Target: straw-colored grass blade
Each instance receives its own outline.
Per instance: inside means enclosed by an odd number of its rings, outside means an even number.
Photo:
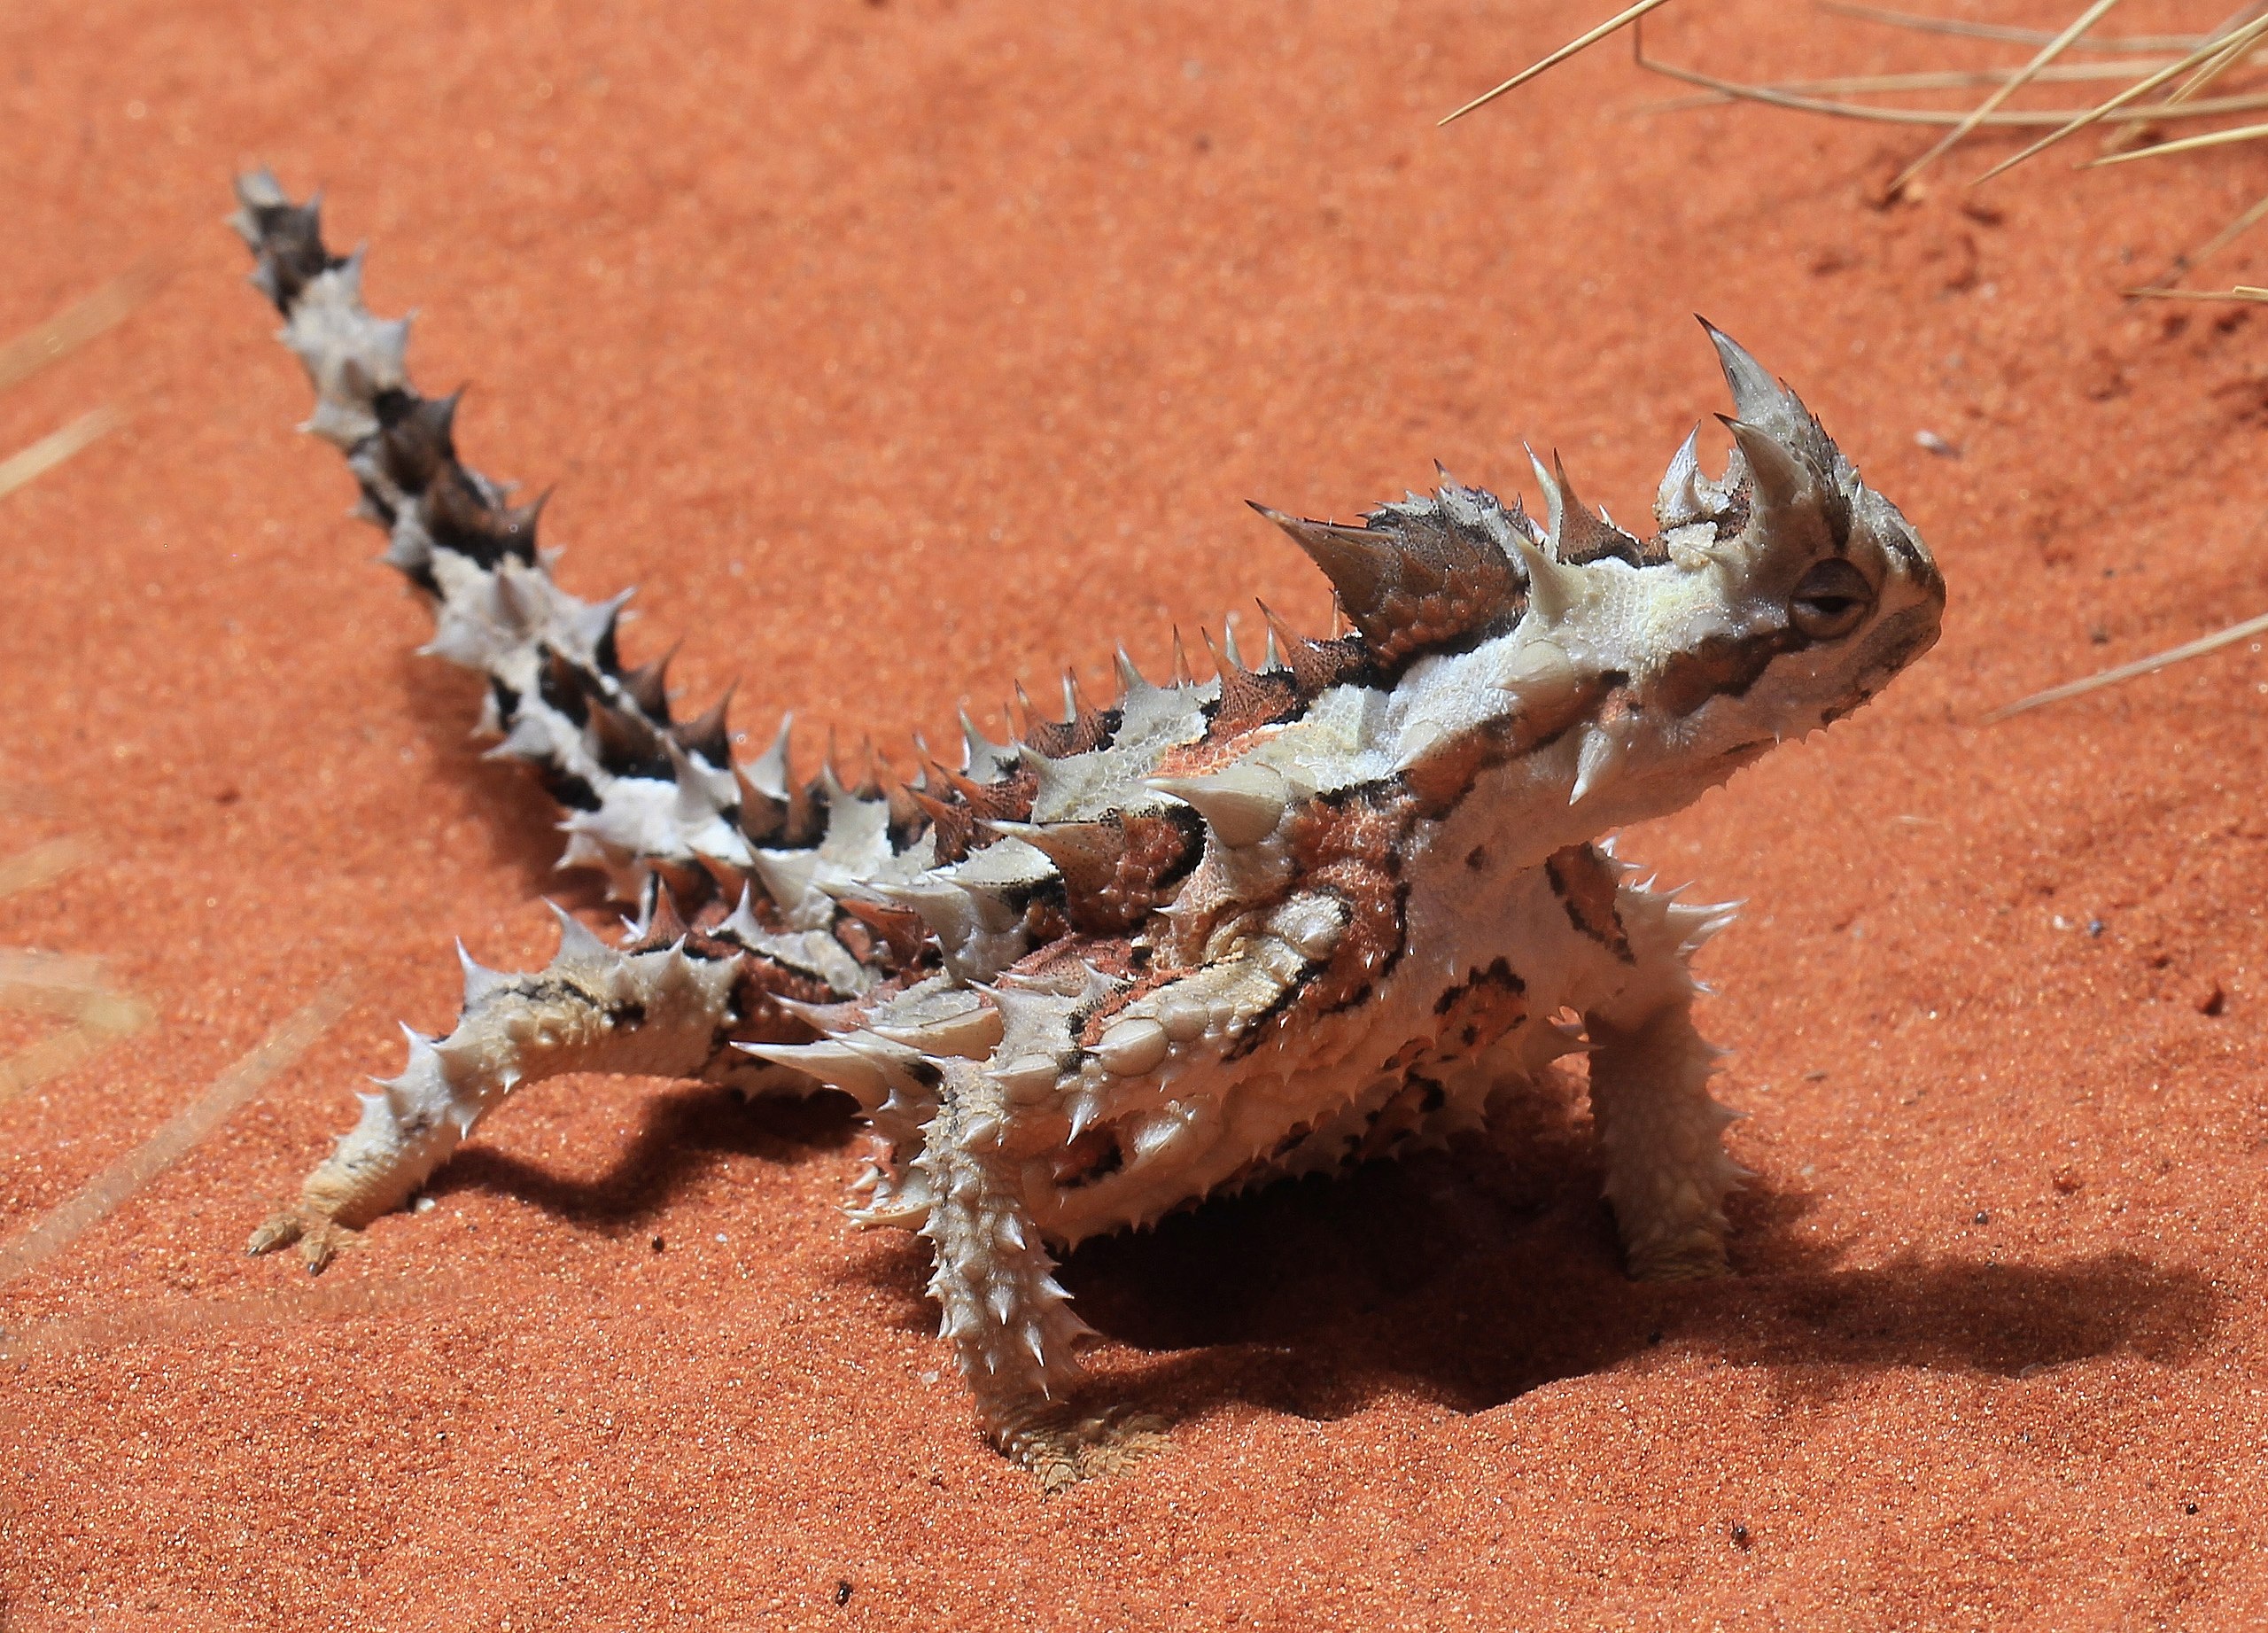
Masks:
[[[1668,0],[1640,0],[1615,16],[1440,120],[1438,125],[1443,126],[1500,97],[1663,5]]]
[[[2259,123],[2214,131],[2100,157],[2083,167],[2092,168],[2197,151],[2268,136],[2268,123]]]
[[[2033,47],[2047,43],[2056,36],[2047,31],[1903,12],[1845,0],[1817,0],[1820,9],[1826,12],[1918,32],[1933,33]],[[2188,52],[2200,44],[2202,35],[2092,35],[2073,43],[2072,50],[2105,53],[2157,55],[2168,51]]]
[[[2156,672],[2175,664],[2203,655],[2268,631],[2268,613],[2145,658],[2039,692],[1982,716],[1982,723],[1992,724],[2023,712],[2065,700]],[[2256,292],[2268,299],[2268,291]]]
[[[75,836],[65,836],[47,841],[13,857],[0,861],[0,899],[43,886],[60,877],[82,862],[90,859],[91,851],[84,841]],[[0,975],[0,983],[4,983],[4,975]]]
[[[2074,118],[2070,122],[1982,173],[1976,183],[1988,181],[2085,128],[2104,120],[2208,59],[2228,43],[2249,44],[2268,31],[2268,16],[2256,20],[2223,41],[2210,38],[2194,46],[2186,54],[2141,79],[2124,91]]]
[[[0,462],[0,497],[4,497],[60,464],[122,423],[120,417],[108,408],[98,408]]]
[[[1731,81],[1661,59],[1640,56],[1640,66],[1666,78],[1715,92],[1736,100],[1866,122],[1917,126],[1955,126],[1973,118],[1973,112],[1877,105],[1792,94],[1769,85]],[[2056,127],[2093,113],[2111,123],[2140,124],[2207,118],[2268,109],[2268,92],[2247,96],[2210,99],[2169,111],[2156,105],[2104,113],[2097,109],[1997,109],[1976,122],[1981,128],[2014,128]]]
[[[2025,66],[1984,100],[1960,122],[1902,171],[1885,190],[1886,197],[1896,198],[1927,167],[1978,127],[2023,84],[2027,83],[2120,2],[2117,0],[2094,0],[2093,4],[2045,46]]]
[[[164,257],[150,256],[53,317],[0,346],[0,391],[13,386],[120,323],[160,286],[171,270]]]
[[[0,1286],[4,1286],[50,1259],[190,1152],[309,1047],[346,1011],[349,999],[345,981],[330,986],[276,1029],[263,1043],[229,1069],[209,1088],[163,1125],[150,1139],[97,1173],[77,1194],[0,1248]]]

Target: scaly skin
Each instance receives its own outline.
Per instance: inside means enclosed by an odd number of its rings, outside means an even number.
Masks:
[[[1328,575],[1353,633],[1310,642],[1276,624],[1256,671],[1228,646],[1213,680],[1151,683],[1122,659],[1120,695],[1099,709],[1067,686],[1064,719],[1028,718],[1021,742],[992,744],[970,728],[962,758],[905,787],[792,780],[786,730],[761,759],[734,767],[721,705],[694,722],[673,720],[660,665],[625,667],[615,646],[616,600],[588,605],[559,591],[535,542],[539,516],[456,459],[453,404],[418,397],[405,373],[406,329],[361,309],[358,265],[329,255],[315,217],[263,174],[240,179],[238,225],[319,396],[312,430],[342,447],[396,564],[434,605],[434,651],[488,678],[484,722],[561,800],[568,862],[600,867],[641,916],[625,945],[610,947],[563,915],[562,951],[545,970],[514,977],[467,966],[463,1012],[447,1038],[424,1040],[251,1250],[299,1242],[317,1269],[349,1232],[407,1201],[488,1112],[521,1087],[564,1071],[679,1075],[763,1091],[846,1090],[873,1135],[853,1217],[918,1232],[933,1249],[932,1294],[987,1435],[1051,1490],[1155,1449],[1158,1427],[1072,1406],[1085,1329],[1052,1274],[1058,1251],[1214,1194],[1418,1148],[1485,1122],[1492,1101],[1584,1051],[1610,1199],[1634,1276],[1673,1280],[1727,1273],[1725,1196],[1744,1175],[1720,1148],[1728,1113],[1707,1091],[1716,1054],[1693,1025],[1690,953],[1731,916],[1639,882],[1605,840],[1619,826],[1679,808],[1786,737],[1808,735],[1862,704],[1936,640],[1945,587],[1905,518],[1865,484],[1793,395],[1713,329],[1737,413],[1725,476],[1705,478],[1690,437],[1665,477],[1646,540],[1583,508],[1559,470],[1535,463],[1547,520],[1453,481],[1345,525],[1268,512]]]

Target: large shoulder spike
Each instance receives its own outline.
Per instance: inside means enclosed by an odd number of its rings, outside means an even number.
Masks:
[[[1511,626],[1526,603],[1523,586],[1504,548],[1515,528],[1500,508],[1470,506],[1478,525],[1471,525],[1436,502],[1421,501],[1379,509],[1360,526],[1295,518],[1254,502],[1253,509],[1283,529],[1307,552],[1331,581],[1341,605],[1378,660],[1392,664],[1450,641]]]
[[[998,834],[1022,841],[1045,855],[1061,875],[1068,889],[1080,897],[1096,895],[1109,883],[1127,847],[1125,835],[1115,822],[1093,821],[1037,824],[997,820],[986,825]]]

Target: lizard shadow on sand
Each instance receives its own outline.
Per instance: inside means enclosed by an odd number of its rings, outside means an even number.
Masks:
[[[2037,1369],[2122,1351],[2178,1365],[2197,1351],[2218,1321],[2218,1299],[2207,1277],[2119,1250],[2044,1266],[1993,1256],[1988,1221],[1975,1256],[1908,1254],[1865,1268],[1838,1263],[1851,1246],[1801,1229],[1811,1199],[1760,1178],[1731,1201],[1735,1278],[1697,1284],[1635,1284],[1626,1279],[1585,1117],[1539,1104],[1517,1126],[1400,1164],[1377,1164],[1332,1181],[1301,1181],[1170,1217],[1152,1233],[1098,1240],[1072,1255],[1062,1277],[1084,1318],[1109,1339],[1158,1354],[1117,1386],[1144,1409],[1174,1419],[1236,1399],[1319,1420],[1345,1417],[1387,1394],[1420,1394],[1457,1411],[1486,1411],[1557,1380],[1674,1357],[1775,1368],[1796,1393],[1831,1392],[1864,1372],[1910,1367],[2019,1377]]]
[[[1171,1216],[1152,1231],[1092,1240],[1068,1256],[1060,1272],[1081,1314],[1107,1341],[1097,1392],[1171,1420],[1239,1401],[1321,1421],[1349,1415],[1384,1396],[1418,1394],[1458,1411],[1486,1411],[1555,1380],[1673,1357],[1779,1368],[1796,1391],[1831,1390],[1867,1371],[1914,1367],[2007,1376],[2121,1351],[2171,1365],[2186,1362],[2216,1326],[2218,1302],[2206,1277],[2122,1250],[2041,1266],[1994,1256],[1990,1225],[1978,1227],[1976,1256],[1909,1255],[1861,1269],[1838,1263],[1849,1247],[1802,1229],[1811,1200],[1760,1178],[1733,1200],[1735,1279],[1648,1286],[1624,1278],[1586,1121],[1565,1103],[1541,1099],[1517,1110],[1513,1124],[1401,1163],[1375,1163],[1336,1178],[1289,1182]],[[647,1102],[637,1131],[601,1176],[573,1179],[492,1145],[466,1147],[436,1178],[435,1191],[493,1188],[604,1234],[629,1234],[657,1225],[695,1178],[740,1157],[791,1163],[843,1148],[857,1131],[849,1100],[834,1094],[744,1102],[729,1090],[683,1085]],[[907,1329],[935,1332],[924,1244],[887,1231],[846,1258],[845,1277],[870,1283]]]
[[[793,1163],[846,1146],[858,1131],[854,1104],[848,1097],[829,1092],[802,1098],[768,1097],[750,1101],[727,1088],[687,1084],[664,1091],[643,1104],[634,1133],[611,1156],[604,1173],[590,1178],[567,1177],[546,1163],[516,1155],[500,1125],[498,1143],[476,1142],[459,1150],[433,1177],[428,1190],[437,1197],[463,1191],[487,1191],[514,1197],[579,1227],[608,1235],[631,1235],[659,1224],[695,1180],[743,1157],[777,1164]]]

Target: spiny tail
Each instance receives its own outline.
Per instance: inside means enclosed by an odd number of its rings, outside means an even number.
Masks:
[[[431,601],[437,627],[424,650],[481,673],[489,682],[480,725],[503,739],[492,752],[527,761],[565,811],[563,865],[603,868],[619,896],[637,900],[649,875],[747,868],[754,844],[810,844],[818,835],[812,799],[788,784],[785,727],[770,753],[736,773],[731,762],[724,700],[695,720],[672,721],[661,661],[625,669],[616,647],[617,619],[631,592],[588,603],[563,592],[549,575],[556,552],[537,547],[542,500],[515,507],[509,488],[461,463],[453,439],[458,397],[424,398],[409,385],[405,364],[409,319],[378,320],[361,302],[361,251],[339,258],[322,241],[319,195],[296,206],[266,169],[237,179],[239,209],[230,221],[257,259],[252,280],[286,319],[279,338],[301,361],[317,393],[316,411],[305,428],[340,448],[362,490],[358,513],[389,533],[385,558]]]

